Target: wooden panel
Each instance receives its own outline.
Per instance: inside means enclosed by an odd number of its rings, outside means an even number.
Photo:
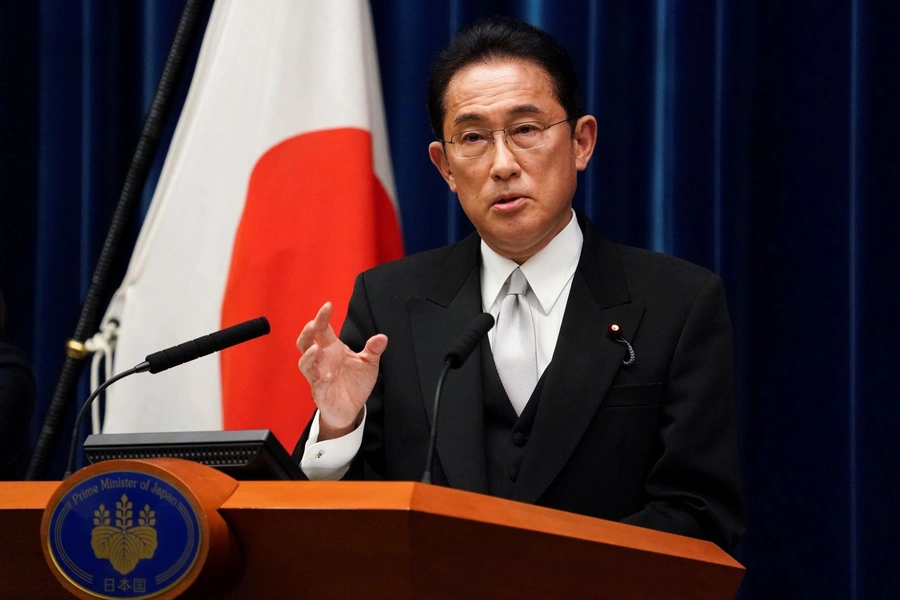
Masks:
[[[650,553],[657,553],[717,564],[743,572],[743,566],[715,545],[709,542],[615,522],[602,520],[557,510],[455,490],[420,484],[412,484],[414,488],[413,500],[410,506],[413,510],[465,520],[549,534],[638,550]]]
[[[303,535],[285,541],[290,559],[284,568],[294,568],[304,592],[334,598],[352,596],[511,598],[575,597],[600,593],[619,599],[660,598],[733,599],[743,577],[744,568],[712,543],[635,527],[459,491],[413,483],[311,482],[299,485],[292,483],[244,482],[221,508],[240,539],[264,530],[277,537],[279,523],[286,524],[285,531],[304,531]],[[235,597],[250,593],[257,584],[245,587],[243,581]],[[527,573],[527,577],[507,578],[504,573]],[[281,548],[263,548],[262,553],[282,552]],[[406,576],[411,578],[407,586],[397,587]],[[266,577],[277,580],[276,567]],[[251,523],[246,513],[255,506]],[[353,517],[340,516],[354,510]],[[313,512],[309,518],[298,513]]]
[[[49,600],[62,599],[71,600],[72,596],[61,587],[46,564],[41,547],[40,532],[42,515],[48,500],[60,482],[0,482],[0,578],[2,582],[2,598],[11,600],[40,598]]]
[[[408,512],[398,511],[340,510],[237,510],[227,509],[222,511],[240,542],[246,558],[245,576],[229,599],[305,598],[414,598],[411,581],[409,546]]]
[[[439,598],[469,597],[488,598],[564,598],[599,597],[620,600],[712,600],[735,597],[741,578],[721,569],[709,578],[710,565],[683,558],[530,531],[477,523],[469,520],[413,512],[411,554],[420,558],[413,569],[414,587],[418,597]]]
[[[738,563],[711,543],[479,495],[415,483],[334,482],[242,482],[218,509],[240,544],[245,566],[243,577],[228,598],[316,597],[321,598],[489,598],[606,597],[621,599],[733,599],[745,571]],[[40,546],[40,523],[45,505],[59,484],[52,482],[0,483],[0,577],[4,578],[3,598],[70,598],[47,568]]]

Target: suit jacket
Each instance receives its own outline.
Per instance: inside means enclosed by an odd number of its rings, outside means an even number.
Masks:
[[[578,215],[585,239],[553,357],[546,371],[535,419],[511,499],[710,540],[731,551],[744,530],[744,513],[738,466],[733,381],[732,332],[720,278],[703,268],[675,258],[611,243],[602,237],[585,217]],[[345,479],[419,480],[424,469],[436,385],[446,352],[481,311],[479,238],[474,234],[459,243],[409,257],[362,273],[357,279],[340,338],[358,352],[373,333],[385,333],[390,341],[381,361],[379,379],[369,399],[362,447]],[[465,364],[446,378],[439,416],[434,483],[487,494],[481,350],[477,348]],[[607,336],[608,325],[618,323],[637,354],[634,364],[625,368],[626,347]],[[308,426],[294,452],[299,462],[309,431]]]

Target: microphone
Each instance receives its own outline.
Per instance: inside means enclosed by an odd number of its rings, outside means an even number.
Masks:
[[[432,483],[432,469],[433,457],[436,445],[436,438],[439,404],[442,392],[443,384],[445,378],[450,369],[457,369],[461,367],[476,347],[495,323],[494,318],[488,313],[480,313],[471,323],[469,327],[445,355],[445,365],[439,377],[435,394],[432,423],[425,469],[422,478],[422,483]]]
[[[258,318],[243,322],[227,328],[166,349],[147,356],[144,362],[135,367],[137,373],[148,371],[154,374],[224,349],[256,338],[269,333],[270,329],[269,323],[265,317]]]
[[[488,313],[481,313],[472,322],[469,328],[460,337],[455,345],[449,350],[445,356],[445,363],[450,363],[451,368],[455,369],[460,368],[471,353],[493,326],[495,322],[493,317]]]
[[[265,317],[258,317],[155,353],[148,355],[143,362],[110,378],[98,387],[89,397],[82,406],[76,417],[72,435],[66,470],[63,479],[69,478],[73,471],[79,429],[83,419],[95,399],[108,387],[119,380],[136,373],[149,372],[154,374],[207,355],[270,333],[270,325]]]

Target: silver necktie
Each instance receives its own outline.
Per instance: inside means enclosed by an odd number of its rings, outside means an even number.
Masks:
[[[521,270],[517,268],[510,276],[508,294],[502,303],[497,322],[493,351],[495,363],[504,388],[516,413],[520,415],[528,401],[537,383],[536,345],[534,323],[530,307],[525,297],[529,287],[528,282]]]

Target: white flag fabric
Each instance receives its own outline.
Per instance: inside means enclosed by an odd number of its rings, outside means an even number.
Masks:
[[[357,272],[403,255],[369,4],[359,0],[331,0],[324,2],[217,0],[211,14],[193,80],[154,196],[124,280],[103,320],[120,322],[115,357],[116,373],[142,362],[147,354],[250,318],[266,315],[273,329],[268,336],[156,375],[136,375],[117,384],[106,404],[104,432],[172,431],[261,428],[272,429],[285,446],[292,446],[313,410],[308,384],[297,369],[296,335],[327,299],[335,303],[333,326],[339,329]]]

